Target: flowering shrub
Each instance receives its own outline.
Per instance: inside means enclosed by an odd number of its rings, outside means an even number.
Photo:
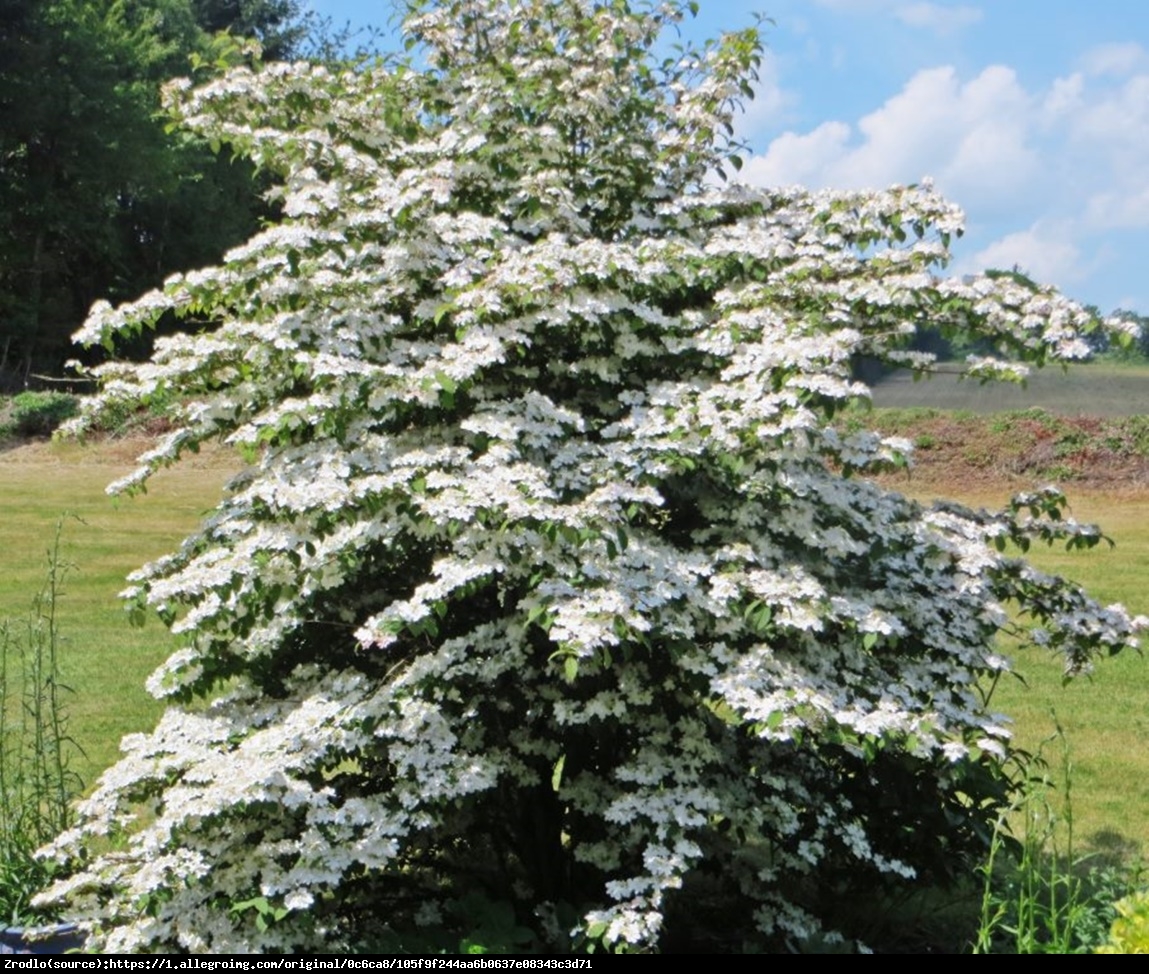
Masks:
[[[253,466],[181,550],[137,572],[125,597],[138,615],[154,609],[185,642],[149,682],[171,704],[153,734],[133,736],[52,853],[69,873],[48,895],[88,918],[104,951],[345,949],[415,941],[469,894],[509,906],[540,947],[642,949],[673,936],[682,890],[702,889],[727,928],[765,945],[816,934],[850,884],[946,875],[981,840],[1004,794],[1008,733],[979,690],[1010,665],[992,646],[1016,604],[1020,627],[1080,672],[1095,655],[1133,646],[1140,623],[1010,554],[1032,538],[1093,545],[1100,535],[1061,516],[1061,496],[1037,492],[999,514],[919,505],[855,475],[908,460],[908,443],[833,428],[834,410],[868,394],[850,375],[858,353],[925,365],[903,347],[919,323],[991,337],[1003,350],[1035,362],[1085,355],[1086,312],[1051,291],[1009,277],[937,278],[962,218],[927,185],[862,194],[751,189],[713,179],[737,149],[721,138],[761,56],[755,29],[660,63],[653,45],[683,9],[555,0],[412,2],[404,30],[419,59],[351,70],[276,64],[169,92],[182,123],[247,155],[280,180],[284,219],[209,267],[117,309],[98,304],[78,337],[110,346],[169,312],[220,322],[215,330],[161,339],[149,364],[103,366],[103,392],[77,427],[122,403],[181,402],[175,430],[116,490],[131,490],[202,442],[221,437],[250,453]],[[969,372],[990,377],[1021,367],[983,359]]]

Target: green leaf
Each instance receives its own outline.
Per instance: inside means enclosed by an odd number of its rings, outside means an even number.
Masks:
[[[587,926],[586,931],[586,936],[592,940],[596,940],[602,937],[606,932],[608,928],[608,923],[601,921],[594,921]]]
[[[231,912],[238,913],[253,910],[261,914],[265,914],[271,911],[271,906],[266,896],[259,896],[232,904],[230,908]]]

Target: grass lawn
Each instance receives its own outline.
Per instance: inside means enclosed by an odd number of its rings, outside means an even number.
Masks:
[[[957,373],[962,363],[940,363],[941,373],[915,382],[911,372],[901,369],[874,386],[873,401],[878,408],[910,408],[919,407],[987,413],[1038,408],[1065,415],[1124,416],[1149,413],[1149,365],[1100,362],[1072,366],[1067,371],[1056,365],[1032,372],[1025,388],[1012,383],[996,382],[981,385],[977,382],[960,380]]]
[[[115,441],[99,445],[37,443],[0,452],[0,545],[5,555],[0,581],[0,618],[25,619],[33,596],[43,582],[56,522],[66,514],[61,547],[64,558],[75,566],[66,579],[57,612],[65,642],[62,652],[64,680],[77,692],[69,701],[72,733],[87,755],[75,768],[88,783],[118,756],[118,742],[125,733],[150,728],[162,709],[143,689],[144,678],[172,651],[174,641],[156,619],[139,629],[132,628],[115,595],[125,587],[125,574],[174,548],[219,498],[222,485],[238,465],[226,453],[192,458],[182,466],[159,474],[145,497],[110,498],[103,493],[106,484],[133,469],[132,458],[147,445],[141,441]]]
[[[158,476],[145,497],[110,499],[103,494],[104,485],[131,469],[131,460],[145,444],[114,441],[94,446],[38,444],[0,452],[0,501],[7,516],[0,523],[0,538],[6,558],[0,581],[0,617],[21,617],[43,578],[55,523],[66,512],[84,519],[67,521],[62,549],[77,568],[69,578],[60,611],[66,680],[78,691],[71,704],[72,730],[88,755],[79,770],[89,782],[116,757],[122,734],[151,727],[161,708],[143,690],[144,679],[171,651],[174,642],[155,619],[141,630],[131,628],[115,597],[130,570],[173,549],[218,497],[222,486],[239,464],[229,453],[200,456]],[[1074,765],[1074,802],[1079,840],[1092,849],[1149,853],[1149,749],[1143,745],[1149,726],[1149,667],[1136,654],[1100,662],[1094,676],[1062,688],[1060,663],[1033,649],[1016,653],[1016,670],[1027,682],[1007,678],[996,690],[993,706],[1016,719],[1017,738],[1032,749],[1053,730],[1052,710],[1068,734]],[[1078,520],[1098,521],[1118,542],[1118,548],[1071,553],[1042,551],[1033,556],[1043,566],[1082,581],[1103,601],[1122,601],[1134,611],[1149,615],[1149,490],[1078,490],[1067,488]],[[985,482],[924,482],[920,477],[891,485],[921,497],[947,496],[978,505],[999,506],[1018,485],[987,486]]]
[[[1008,643],[1004,646],[1014,662],[1015,678],[1003,678],[994,692],[992,707],[1013,719],[1016,742],[1032,752],[1061,725],[1070,749],[1075,844],[1079,852],[1099,852],[1127,860],[1149,856],[1149,748],[1143,744],[1149,732],[1149,661],[1139,654],[1125,654],[1098,661],[1093,674],[1064,685],[1061,660],[1042,650]],[[1029,558],[1042,569],[1080,581],[1102,603],[1121,602],[1133,613],[1149,615],[1149,491],[1131,492],[1076,491],[1068,487],[1072,515],[1080,521],[1100,524],[1117,546],[1101,545],[1088,551],[1067,552],[1063,549],[1031,549]],[[1011,490],[967,492],[932,488],[914,490],[915,496],[959,498],[971,506],[1000,507]],[[1061,785],[1060,745],[1053,741],[1046,749],[1052,779]]]
[[[1054,729],[1054,713],[1067,735],[1073,770],[1074,806],[1077,833],[1089,850],[1138,857],[1149,855],[1149,750],[1144,743],[1149,733],[1149,665],[1142,655],[1127,654],[1099,661],[1091,677],[1063,686],[1060,665],[1039,650],[1027,649],[1016,654],[1016,667],[1029,686],[1012,679],[1002,686],[994,704],[1015,718],[1018,740],[1031,749]],[[1118,545],[1082,552],[1047,550],[1032,557],[1041,568],[1081,581],[1093,595],[1105,603],[1121,602],[1134,613],[1149,614],[1149,494],[1121,498],[1092,493],[1076,498],[1073,511],[1079,520],[1100,523]]]

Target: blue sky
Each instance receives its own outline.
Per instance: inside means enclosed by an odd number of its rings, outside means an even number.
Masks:
[[[763,30],[768,49],[755,99],[739,120],[740,134],[755,150],[741,174],[746,182],[860,189],[929,177],[967,213],[967,235],[955,246],[956,273],[1018,264],[1033,276],[1107,312],[1121,306],[1149,315],[1149,4],[1138,0],[934,0],[700,0],[701,11],[687,33],[697,40],[748,25],[759,10],[774,21]],[[312,0],[312,8],[340,23],[387,25],[396,5],[390,0]]]

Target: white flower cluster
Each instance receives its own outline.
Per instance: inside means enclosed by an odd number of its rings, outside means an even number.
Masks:
[[[994,547],[1021,538],[1097,540],[1059,517],[1058,497],[1029,497],[998,516],[951,507],[930,511],[855,474],[909,461],[909,443],[832,429],[834,410],[869,393],[850,373],[859,353],[929,366],[904,348],[919,322],[983,335],[1030,362],[1079,356],[1088,314],[1056,293],[1004,275],[956,282],[939,277],[962,217],[927,184],[862,194],[713,185],[729,149],[718,138],[761,56],[753,30],[661,66],[648,56],[660,29],[682,15],[675,3],[637,13],[618,3],[457,0],[419,5],[406,27],[421,60],[345,71],[302,64],[237,70],[201,88],[173,87],[173,107],[190,129],[243,151],[278,179],[284,218],[211,268],[181,276],[129,306],[96,305],[78,339],[111,345],[171,312],[219,322],[212,332],[158,340],[151,362],[102,367],[103,393],[77,427],[120,402],[179,401],[176,433],[145,457],[126,489],[210,438],[247,447],[258,460],[181,550],[137,572],[125,597],[159,612],[185,642],[150,683],[171,705],[154,733],[133,738],[52,851],[63,876],[47,896],[90,924],[94,945],[109,951],[352,950],[447,914],[446,899],[477,883],[530,918],[578,906],[581,936],[632,950],[654,947],[695,876],[717,877],[735,919],[764,938],[808,936],[820,927],[818,877],[904,878],[946,868],[992,812],[1009,735],[981,697],[978,682],[1009,667],[993,646],[1013,602],[1072,669],[1135,642],[1142,625]],[[979,377],[1016,371],[1005,361],[972,363]]]

